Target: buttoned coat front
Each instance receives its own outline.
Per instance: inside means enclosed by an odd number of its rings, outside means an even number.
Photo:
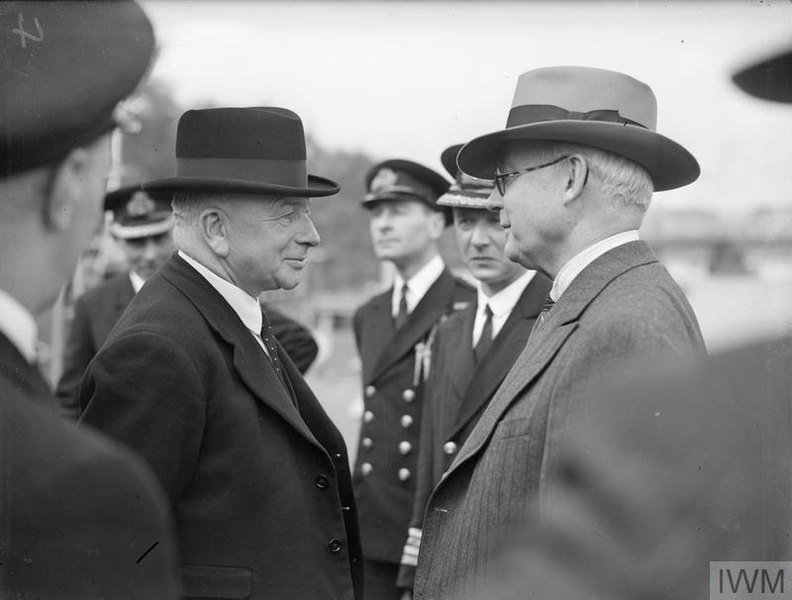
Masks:
[[[363,550],[367,559],[399,565],[411,512],[416,478],[417,453],[424,381],[429,362],[426,344],[433,330],[443,317],[463,308],[475,299],[474,289],[445,270],[411,313],[407,321],[398,331],[394,331],[391,300],[392,289],[375,297],[358,309],[354,317],[354,331],[362,366],[364,412],[353,478],[359,510]]]
[[[591,393],[621,365],[642,357],[700,354],[705,349],[694,313],[681,290],[644,241],[624,244],[602,255],[581,272],[542,321],[534,329],[531,338],[430,499],[425,516],[415,584],[415,598],[456,598],[475,592],[477,583],[488,574],[492,550],[502,539],[505,528],[521,518],[528,507],[536,505],[539,511],[558,470],[558,448],[568,430],[569,419],[584,406]]]
[[[135,449],[150,463],[169,496],[175,518],[185,596],[209,598],[313,598],[346,599],[359,598],[361,578],[359,539],[346,450],[342,437],[280,345],[277,352],[291,386],[291,393],[278,377],[261,347],[221,295],[179,256],[173,256],[136,296],[88,369],[80,391],[84,411],[81,422],[94,426]]]

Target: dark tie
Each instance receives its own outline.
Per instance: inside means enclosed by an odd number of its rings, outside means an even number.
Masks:
[[[397,330],[401,328],[407,320],[409,316],[406,298],[406,294],[408,293],[409,289],[406,283],[404,283],[401,289],[401,296],[399,304],[398,312],[394,320],[394,325]]]
[[[261,337],[267,351],[267,355],[276,373],[285,385],[285,380],[283,375],[282,368],[278,355],[276,340],[269,320],[266,312],[262,310],[262,326]]]
[[[553,307],[555,303],[553,299],[548,295],[545,299],[542,309],[542,313],[546,313],[547,312]]]
[[[481,362],[492,345],[492,320],[493,314],[489,305],[487,304],[485,308],[485,321],[482,332],[477,344],[474,349],[474,354],[477,363]]]

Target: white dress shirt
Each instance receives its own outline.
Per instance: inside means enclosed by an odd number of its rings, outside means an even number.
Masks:
[[[440,256],[438,254],[432,259],[413,276],[406,282],[408,289],[406,296],[407,308],[408,314],[412,312],[434,283],[438,280],[445,268],[444,262]],[[395,319],[398,314],[404,280],[397,271],[394,278],[392,298],[392,315]]]
[[[560,269],[555,279],[549,295],[555,303],[576,277],[592,262],[610,250],[627,243],[639,240],[639,230],[630,230],[612,236],[595,243],[573,257]]]
[[[178,254],[183,259],[209,282],[227,302],[264,351],[269,355],[261,336],[261,331],[263,323],[261,308],[259,301],[231,283],[216,274],[180,250]]]
[[[130,271],[129,276],[134,292],[138,293],[146,281],[139,275],[135,271]]]
[[[30,312],[15,299],[0,288],[0,331],[20,352],[31,364],[35,363],[37,358],[37,346],[38,334],[36,321]]]
[[[494,339],[502,328],[526,288],[535,275],[537,271],[528,270],[504,289],[489,297],[483,292],[481,284],[478,284],[477,299],[477,312],[474,320],[472,344],[476,346],[481,336],[486,320],[485,310],[488,304],[492,313],[492,339]]]

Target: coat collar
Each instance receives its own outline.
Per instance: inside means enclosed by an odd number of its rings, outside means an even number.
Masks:
[[[577,327],[579,318],[591,303],[614,279],[637,267],[657,262],[657,257],[644,241],[636,241],[618,247],[599,257],[578,275],[550,312],[542,327],[537,324],[529,341],[519,356],[489,405],[449,469],[448,474],[482,450],[486,445],[501,417],[520,393],[545,369]]]
[[[43,406],[49,404],[48,408],[54,408],[55,404],[52,400],[52,393],[49,386],[40,371],[35,365],[31,365],[22,355],[19,350],[4,334],[0,333],[0,380],[5,381],[20,393]]]

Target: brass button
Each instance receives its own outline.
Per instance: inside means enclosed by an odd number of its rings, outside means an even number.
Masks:
[[[406,414],[401,416],[400,423],[401,421],[401,426],[406,429],[412,426],[414,422],[414,420],[412,416]]]
[[[374,443],[373,439],[369,437],[366,437],[362,439],[362,447],[366,449],[369,449],[373,447]]]
[[[398,447],[401,454],[405,456],[409,454],[412,450],[412,446],[410,442],[405,440],[400,442]]]
[[[361,472],[363,476],[369,476],[373,471],[373,467],[370,463],[366,462],[361,465]]]
[[[326,489],[330,484],[329,479],[326,475],[320,473],[315,479],[315,484],[318,488],[322,489]]]
[[[335,553],[339,552],[342,548],[342,544],[340,540],[336,538],[332,538],[327,544],[327,548],[331,553]]]
[[[376,387],[372,385],[368,385],[365,389],[365,396],[368,398],[372,398],[376,393]]]
[[[458,445],[452,441],[447,441],[443,446],[443,452],[447,455],[452,455],[456,453],[458,449]]]
[[[367,424],[372,422],[374,419],[374,414],[371,410],[366,410],[363,415],[363,422]]]
[[[401,468],[398,472],[398,476],[399,480],[403,482],[408,480],[411,476],[411,473],[409,469],[405,468]]]
[[[410,403],[414,400],[416,395],[414,390],[410,389],[407,389],[402,392],[402,399],[406,402]]]

